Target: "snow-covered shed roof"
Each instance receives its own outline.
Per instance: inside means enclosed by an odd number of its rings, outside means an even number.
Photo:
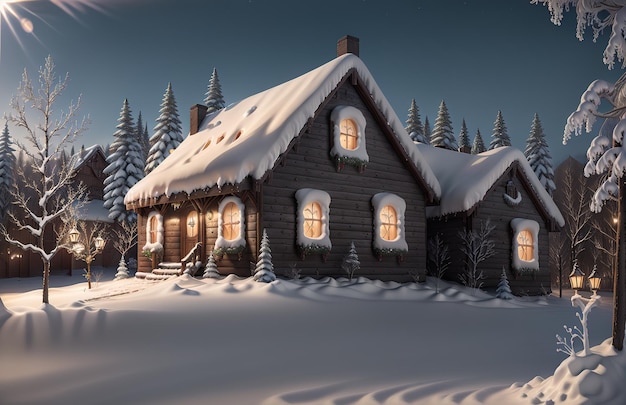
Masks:
[[[153,171],[128,191],[125,200],[126,204],[144,205],[162,196],[169,196],[183,192],[189,194],[195,191],[228,184],[238,184],[249,176],[255,179],[261,179],[265,173],[272,169],[280,155],[286,151],[291,141],[298,135],[322,103],[353,68],[401,144],[436,197],[440,195],[441,191],[436,177],[412,142],[402,124],[365,65],[358,57],[352,54],[345,54],[301,76],[235,103],[204,119],[197,133],[189,136]]]
[[[515,161],[528,180],[536,195],[543,205],[549,216],[553,218],[560,226],[564,226],[564,219],[558,208],[533,171],[522,152],[512,147],[500,147],[475,155],[438,148],[425,144],[416,144],[423,157],[435,174],[442,189],[439,206],[428,207],[427,213],[428,217],[436,217],[470,210],[483,199],[492,186],[510,167]]]

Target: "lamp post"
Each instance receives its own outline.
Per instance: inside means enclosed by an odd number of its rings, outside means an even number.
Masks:
[[[571,298],[571,302],[573,307],[577,306],[581,309],[582,317],[580,313],[576,313],[576,314],[583,328],[582,335],[584,355],[586,356],[590,354],[589,347],[589,340],[587,322],[588,315],[592,308],[597,305],[600,300],[600,296],[596,293],[599,289],[601,278],[597,275],[595,266],[588,279],[589,285],[593,292],[592,296],[589,298],[582,297],[578,292],[583,286],[584,282],[584,274],[580,269],[577,262],[574,262],[573,270],[569,276],[571,286],[574,290],[574,294]]]
[[[86,278],[88,283],[88,288],[91,289],[91,264],[97,254],[101,253],[105,247],[106,241],[100,236],[93,238],[94,232],[85,237],[85,245],[80,240],[80,232],[75,228],[73,228],[68,235],[71,245],[72,246],[70,252],[75,258],[86,262],[87,268]]]

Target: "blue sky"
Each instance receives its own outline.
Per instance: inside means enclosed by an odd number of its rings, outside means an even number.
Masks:
[[[70,85],[65,94],[68,100],[82,94],[82,114],[91,116],[91,125],[79,144],[111,143],[124,97],[128,99],[135,118],[140,110],[151,131],[154,126],[167,82],[172,82],[185,134],[188,130],[189,106],[202,102],[213,66],[217,68],[226,103],[232,103],[304,73],[336,57],[336,41],[347,33],[360,38],[360,55],[403,122],[412,98],[416,99],[423,120],[427,115],[433,125],[441,99],[446,101],[457,137],[464,117],[472,138],[479,128],[486,143],[490,140],[497,111],[501,109],[514,146],[523,150],[535,111],[540,116],[553,156],[558,161],[569,155],[583,156],[592,135],[585,135],[564,146],[560,143],[566,118],[576,108],[581,94],[593,79],[616,80],[622,70],[609,71],[601,61],[606,36],[594,44],[590,36],[582,43],[575,38],[575,14],[569,11],[561,28],[552,24],[546,7],[531,5],[528,0],[447,0],[313,0],[60,0],[73,11],[73,17],[49,2],[34,1],[22,2],[19,14],[32,20],[35,29],[31,35],[16,27],[17,39],[11,34],[5,21],[2,25],[0,68],[0,113],[8,113],[10,97],[15,93],[24,67],[33,78],[47,55],[52,55],[60,74],[70,73]],[[67,103],[60,103],[56,109],[65,108]],[[83,2],[83,7],[70,7]]]

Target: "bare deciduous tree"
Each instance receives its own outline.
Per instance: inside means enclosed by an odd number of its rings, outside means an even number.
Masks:
[[[483,286],[484,272],[478,268],[479,264],[495,254],[495,242],[489,237],[495,226],[490,223],[488,218],[481,226],[478,231],[470,230],[466,230],[459,232],[459,237],[463,240],[460,249],[467,259],[465,271],[459,276],[461,281],[464,285],[473,289],[479,289]]]
[[[449,248],[439,233],[429,240],[428,245],[429,246],[428,253],[428,257],[431,265],[429,273],[436,278],[436,293],[439,293],[439,282],[442,278],[450,265],[450,261]]]
[[[10,222],[19,230],[25,230],[31,235],[27,240],[19,240],[8,233],[7,229],[3,226],[0,232],[8,242],[22,249],[33,252],[40,256],[43,264],[43,303],[49,304],[48,294],[50,265],[51,260],[60,250],[63,238],[67,235],[67,222],[72,216],[74,210],[85,197],[85,189],[83,185],[73,186],[74,162],[73,157],[68,160],[62,159],[64,149],[74,141],[86,128],[87,121],[83,119],[79,124],[76,120],[80,104],[80,97],[76,103],[71,102],[66,112],[54,113],[54,107],[66,88],[68,81],[68,74],[62,80],[57,77],[52,59],[49,55],[39,70],[38,88],[34,86],[25,69],[17,95],[13,97],[10,104],[13,111],[6,119],[25,132],[25,141],[16,142],[17,147],[27,158],[27,168],[20,166],[16,172],[22,187],[15,186],[11,192],[15,207],[9,214]],[[50,245],[45,242],[51,239],[55,242]],[[60,221],[59,227],[55,228]]]

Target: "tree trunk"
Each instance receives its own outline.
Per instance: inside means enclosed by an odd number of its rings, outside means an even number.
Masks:
[[[623,348],[625,334],[626,316],[626,221],[626,180],[623,176],[620,180],[619,199],[619,225],[617,233],[618,244],[617,251],[617,265],[614,270],[614,299],[613,322],[613,331],[612,338],[614,348],[620,352]]]
[[[46,261],[44,261],[43,278],[43,303],[45,304],[49,304],[49,299],[48,295],[49,291],[49,287],[50,267],[50,262]]]

